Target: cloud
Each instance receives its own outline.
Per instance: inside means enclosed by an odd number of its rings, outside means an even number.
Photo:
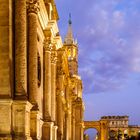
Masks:
[[[78,39],[79,45],[79,72],[82,77],[84,84],[84,93],[96,93],[112,91],[117,90],[124,86],[126,81],[128,80],[131,73],[140,73],[140,54],[139,56],[140,48],[140,40],[139,42],[140,34],[140,10],[138,5],[140,5],[140,0],[127,1],[129,0],[89,0],[88,2],[84,0],[76,1],[72,0],[64,3],[70,8],[71,7],[73,15],[72,14],[74,31]],[[65,28],[61,28],[64,34]],[[67,10],[64,11],[67,13]]]

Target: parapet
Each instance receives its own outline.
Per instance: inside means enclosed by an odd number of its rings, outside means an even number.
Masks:
[[[102,115],[101,120],[128,120],[129,116],[125,115],[126,116],[103,116]]]

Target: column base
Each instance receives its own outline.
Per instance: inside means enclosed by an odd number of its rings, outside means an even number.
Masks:
[[[14,136],[12,140],[32,140],[32,138],[31,137],[23,136]],[[7,139],[6,138],[6,140],[7,140]]]
[[[3,138],[7,138],[9,140],[11,139],[11,133],[12,123],[11,125],[12,121],[11,115],[12,111],[12,108],[11,110],[12,103],[13,101],[9,99],[0,99],[0,140]]]
[[[58,131],[57,132],[57,140],[63,140],[63,137],[62,132]]]
[[[54,140],[53,137],[53,127],[54,123],[52,122],[44,122],[43,127],[43,140]]]
[[[17,140],[22,139],[20,140],[25,139],[25,140],[28,139],[30,140],[30,110],[32,107],[31,103],[30,103],[27,101],[14,100],[12,106],[12,124],[13,130],[12,134],[13,138]]]
[[[31,124],[31,129],[30,130],[32,139],[35,140],[41,140],[42,138],[42,127],[43,123],[41,115],[39,111],[32,110],[31,112],[31,116],[30,120]]]
[[[77,123],[76,126],[75,131],[76,129],[75,138],[75,139],[79,140],[83,140],[83,127],[81,123]]]
[[[53,132],[52,136],[53,140],[57,140],[57,132],[58,126],[53,126],[52,130],[53,128]]]
[[[0,135],[0,140],[12,140],[12,136],[11,135],[1,134]]]

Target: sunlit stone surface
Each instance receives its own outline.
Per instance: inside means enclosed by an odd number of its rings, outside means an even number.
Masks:
[[[20,140],[83,140],[83,129],[84,131],[83,120],[84,104],[82,98],[82,82],[80,77],[78,74],[78,47],[74,40],[72,33],[72,24],[71,19],[69,19],[68,30],[64,43],[62,43],[61,37],[59,34],[59,30],[57,25],[58,17],[56,6],[53,0],[0,0],[0,140],[13,140],[11,139]]]

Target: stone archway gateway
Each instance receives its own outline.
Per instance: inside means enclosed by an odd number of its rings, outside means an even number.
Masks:
[[[93,128],[97,130],[98,132],[98,140],[107,140],[107,133],[108,125],[107,121],[103,120],[99,120],[101,121],[84,121],[84,131],[88,129]]]

